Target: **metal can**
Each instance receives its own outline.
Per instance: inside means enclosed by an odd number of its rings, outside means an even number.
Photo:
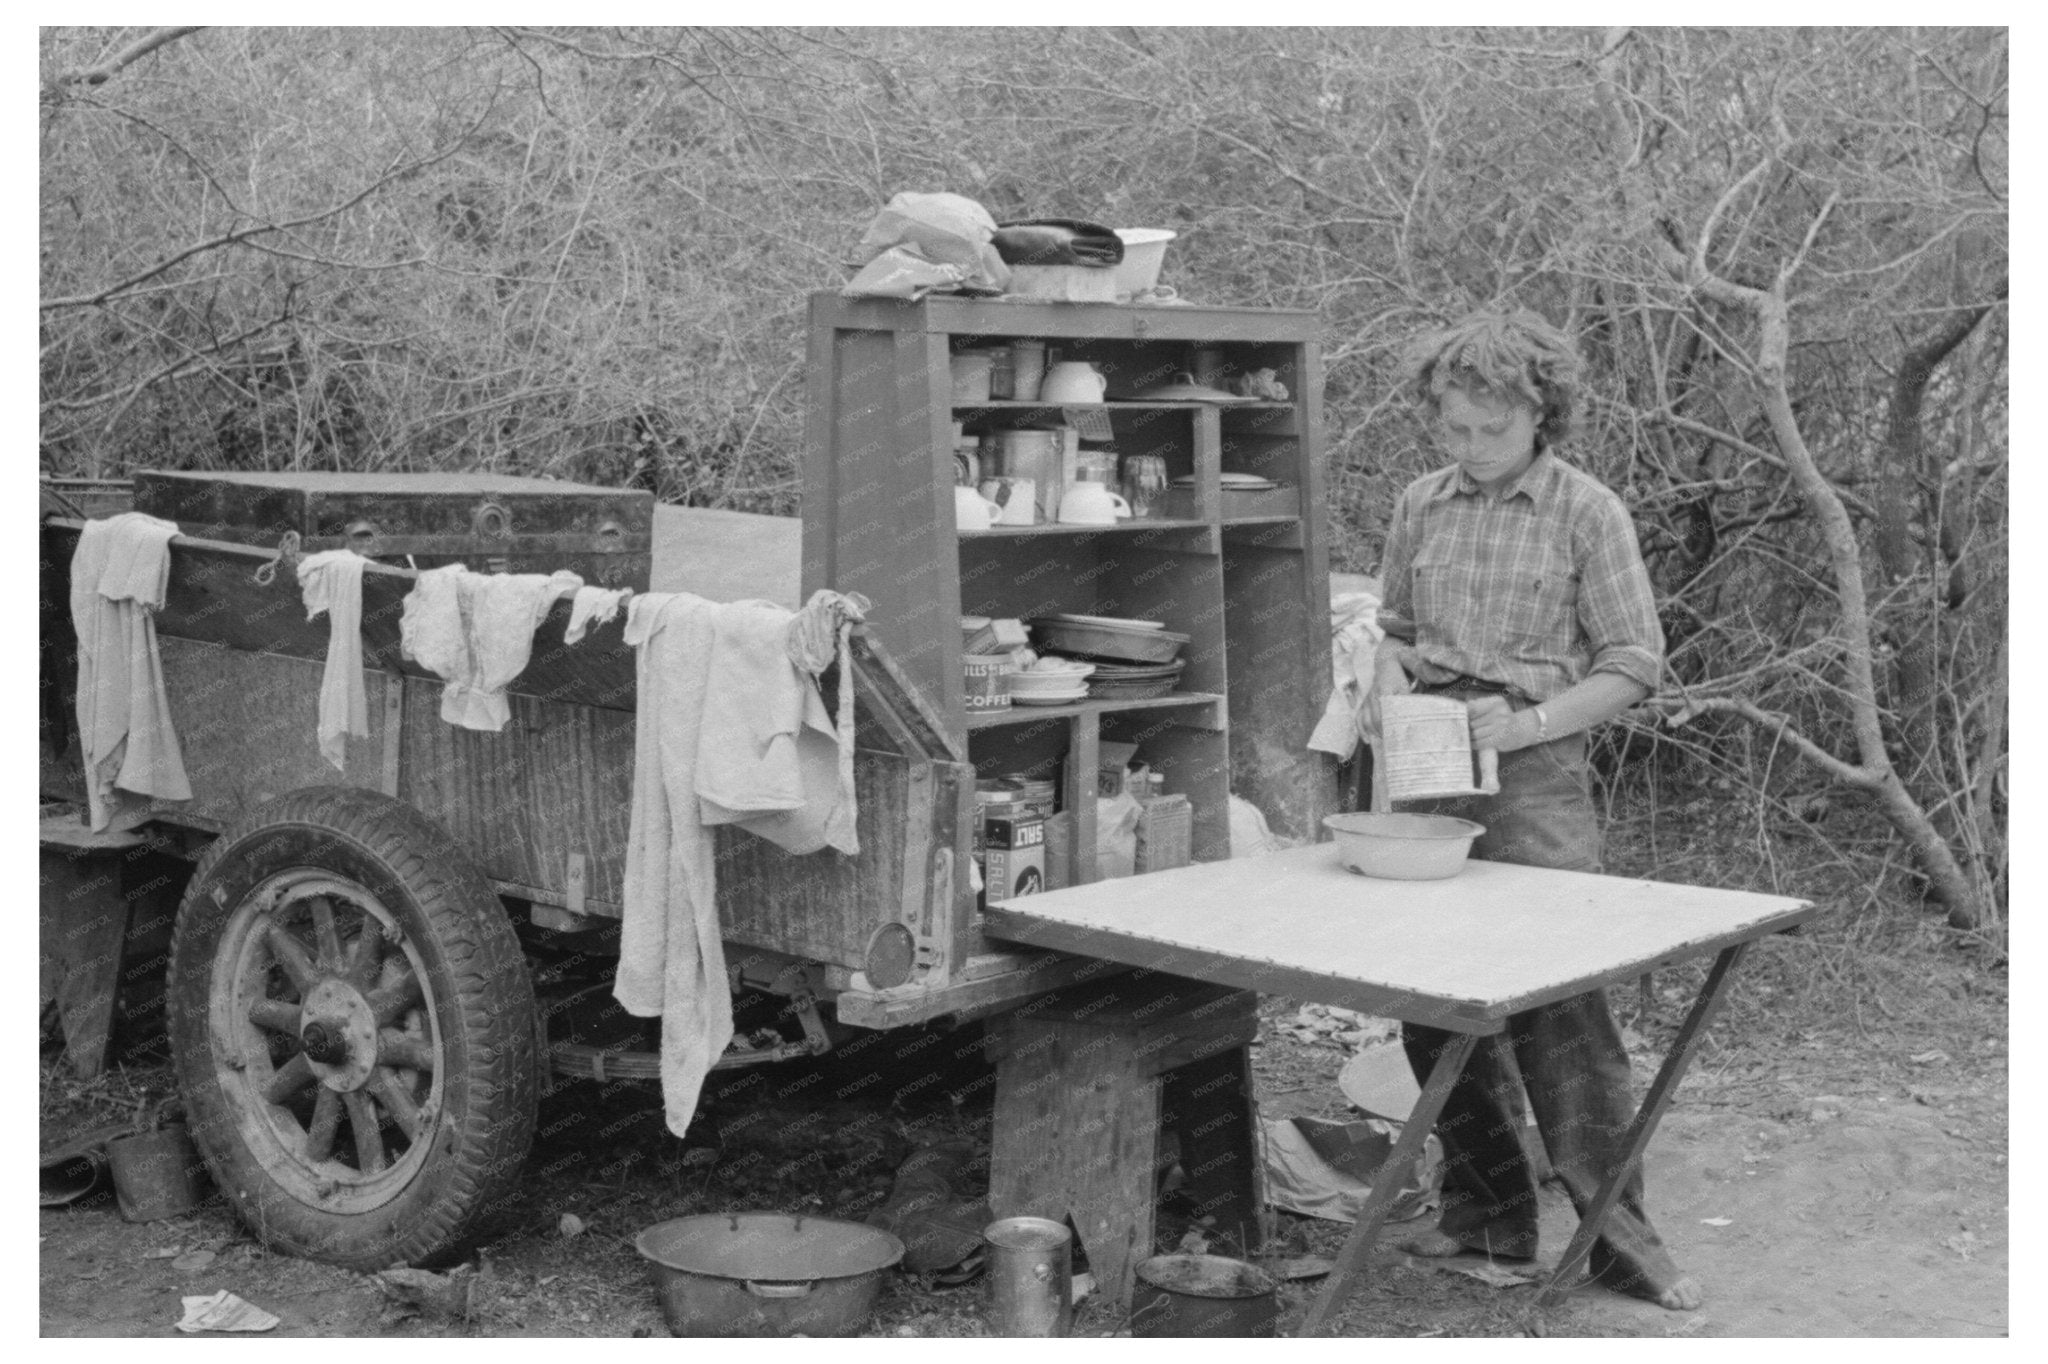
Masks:
[[[986,1228],[989,1325],[992,1335],[1003,1337],[1064,1337],[1070,1334],[1072,1321],[1071,1232],[1063,1223],[1036,1217],[1013,1217],[997,1221]]]

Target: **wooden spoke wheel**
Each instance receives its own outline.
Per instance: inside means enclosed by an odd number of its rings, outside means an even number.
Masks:
[[[196,871],[177,924],[170,974],[169,1031],[193,1134],[217,1182],[255,1233],[275,1249],[359,1268],[428,1261],[456,1250],[512,1187],[531,1139],[538,1083],[532,986],[507,916],[487,884],[441,830],[408,806],[371,792],[317,787],[274,800],[217,840]]]

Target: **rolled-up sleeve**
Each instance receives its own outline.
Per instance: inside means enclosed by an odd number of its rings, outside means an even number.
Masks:
[[[1611,495],[1597,499],[1581,527],[1579,617],[1590,648],[1590,673],[1616,673],[1636,681],[1653,694],[1660,688],[1664,645],[1650,580],[1639,550],[1636,531],[1621,500]]]
[[[1412,486],[1398,497],[1391,516],[1388,537],[1381,565],[1381,603],[1377,613],[1377,622],[1384,634],[1407,643],[1414,643],[1417,631],[1413,615],[1411,570],[1415,549],[1411,500],[1413,492]]]

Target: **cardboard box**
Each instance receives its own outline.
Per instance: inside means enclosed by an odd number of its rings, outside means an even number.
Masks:
[[[1137,826],[1134,872],[1140,874],[1190,865],[1191,859],[1192,804],[1185,794],[1160,795],[1145,804]]]
[[[1073,849],[1075,820],[1072,812],[1059,812],[1045,820],[1045,889],[1050,890],[1062,889],[1075,883],[1073,871]]]
[[[1141,798],[1146,792],[1139,789],[1130,772],[1130,764],[1138,749],[1137,744],[1101,740],[1099,744],[1098,795],[1106,799],[1114,798],[1128,790]]]
[[[986,903],[995,903],[1042,891],[1045,887],[1045,822],[1042,818],[992,813],[986,818],[985,839],[985,863]]]

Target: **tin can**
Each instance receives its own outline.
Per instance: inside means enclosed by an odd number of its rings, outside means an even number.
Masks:
[[[972,712],[1008,709],[1011,704],[1010,677],[1016,667],[1008,654],[994,655],[966,655],[962,657],[963,675],[963,709]]]
[[[976,781],[972,835],[973,850],[978,861],[985,850],[986,818],[992,813],[1003,814],[1014,813],[1021,794],[1009,778],[996,778]]]
[[[991,1334],[1002,1337],[1064,1337],[1070,1334],[1072,1321],[1071,1232],[1063,1223],[1036,1217],[1013,1217],[997,1221],[985,1229],[984,1238],[988,1245],[988,1317]]]
[[[951,402],[956,405],[989,401],[994,358],[986,351],[962,350],[950,356]]]
[[[1016,785],[1019,813],[1033,817],[1046,818],[1055,813],[1057,784],[1053,780],[1016,777],[1011,779]]]
[[[155,1131],[114,1139],[107,1144],[107,1154],[113,1177],[119,1211],[125,1220],[143,1222],[183,1215],[195,1211],[205,1197],[206,1169],[182,1123],[169,1123]]]
[[[1046,366],[1046,347],[1044,342],[1035,340],[1016,340],[1010,344],[1013,395],[1018,401],[1033,402],[1038,401]]]

